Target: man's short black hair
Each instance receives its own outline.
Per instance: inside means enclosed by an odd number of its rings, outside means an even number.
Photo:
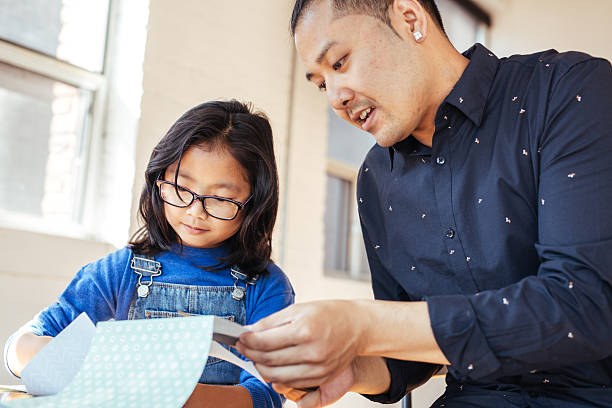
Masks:
[[[331,0],[332,6],[338,15],[358,14],[369,15],[379,19],[390,27],[389,8],[394,0]],[[295,36],[296,27],[304,11],[317,0],[296,0],[291,19],[291,35]],[[438,8],[434,0],[417,0],[423,7],[433,18],[444,34],[444,28],[441,16]]]

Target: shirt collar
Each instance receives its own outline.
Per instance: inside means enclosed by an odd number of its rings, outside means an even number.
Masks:
[[[210,264],[210,259],[215,260],[219,258],[228,256],[229,252],[227,244],[212,248],[202,248],[192,247],[175,243],[172,248],[172,252],[182,258],[187,259],[196,264]]]
[[[499,60],[495,55],[482,45],[478,43],[463,53],[466,58],[470,59],[470,62],[451,92],[443,102],[454,106],[468,117],[476,126],[480,126],[485,112],[488,96],[499,65]]]
[[[462,54],[470,61],[460,78],[442,104],[447,103],[454,106],[471,120],[476,126],[480,126],[485,112],[488,96],[499,65],[499,59],[483,45],[477,43]],[[388,149],[389,153],[391,169],[393,168],[394,152],[401,151],[409,155],[424,155],[431,154],[431,149],[421,144],[412,135]]]

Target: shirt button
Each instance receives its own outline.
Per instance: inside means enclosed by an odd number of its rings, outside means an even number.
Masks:
[[[436,160],[437,164],[442,165],[446,164],[445,163],[445,158],[442,156],[438,156]]]
[[[454,229],[450,228],[446,231],[446,237],[450,239],[454,238],[455,234],[455,233]]]

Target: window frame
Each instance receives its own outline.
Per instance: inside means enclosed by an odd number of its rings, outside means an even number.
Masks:
[[[348,221],[347,232],[347,270],[330,269],[324,266],[324,274],[330,277],[354,280],[357,281],[370,281],[369,274],[365,275],[359,274],[362,264],[354,265],[353,261],[354,255],[361,255],[360,249],[363,244],[363,240],[357,215],[357,220],[354,219],[354,215],[357,210],[356,193],[357,187],[358,169],[337,159],[327,157],[326,175],[335,177],[349,183],[350,187],[349,198],[349,213],[346,221]],[[355,234],[352,230],[356,224],[359,228],[359,234]],[[370,266],[367,266],[368,271]]]
[[[107,95],[108,83],[104,73],[95,73],[63,61],[4,40],[0,39],[0,62],[21,70],[27,71],[88,91],[92,92],[92,102],[89,112],[90,124],[87,134],[82,135],[84,146],[84,158],[83,179],[74,197],[78,202],[77,207],[78,211],[77,221],[69,223],[58,223],[41,217],[8,210],[0,210],[0,228],[5,228],[77,238],[93,238],[95,234],[93,226],[86,221],[95,218],[87,216],[94,211],[95,193],[95,186],[98,179],[99,165],[103,148],[102,138],[104,125],[104,113]]]

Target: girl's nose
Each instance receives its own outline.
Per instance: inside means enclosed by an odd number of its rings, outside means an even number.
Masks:
[[[191,216],[193,217],[197,217],[205,219],[208,218],[208,213],[205,211],[202,200],[196,199],[198,200],[194,200],[190,206],[186,208],[186,213]]]

